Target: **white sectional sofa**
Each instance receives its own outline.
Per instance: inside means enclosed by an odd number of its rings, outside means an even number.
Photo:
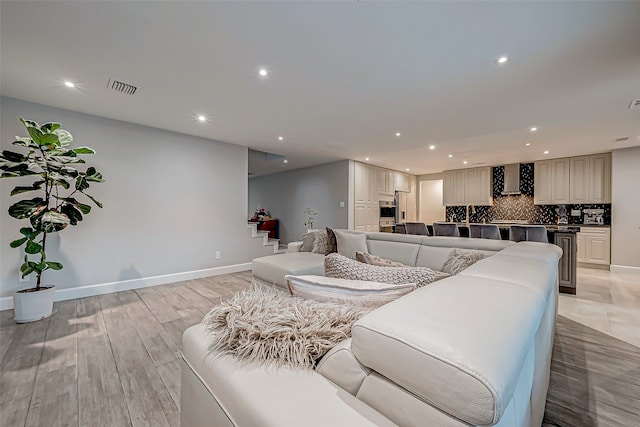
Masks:
[[[206,353],[209,341],[203,324],[187,329],[183,338],[182,427],[211,426],[309,427],[410,426],[541,426],[548,386],[557,301],[557,266],[562,250],[550,244],[527,242],[517,243],[464,238],[428,237],[370,233],[367,242],[370,253],[409,264],[440,269],[452,247],[473,248],[493,254],[456,275],[421,288],[373,311],[356,322],[352,330],[353,335],[325,355],[314,371],[266,368],[238,362],[228,357],[215,359]],[[254,261],[255,274],[260,280],[278,284],[274,271],[293,273],[298,266],[307,275],[314,263],[299,261],[304,258],[321,260],[323,256],[309,253],[283,254],[280,266],[272,259]]]

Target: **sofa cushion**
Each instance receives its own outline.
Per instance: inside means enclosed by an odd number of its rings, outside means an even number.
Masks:
[[[356,254],[355,259],[360,262],[367,264],[379,266],[390,267],[405,267],[405,265],[401,263],[382,258],[378,256],[363,252],[357,251]]]
[[[355,253],[359,251],[362,252],[368,252],[366,235],[362,234],[353,234],[338,230],[333,230],[337,241],[337,252],[342,255],[355,260]]]
[[[272,255],[254,259],[253,262],[253,277],[267,283],[277,285],[286,288],[285,275],[289,274],[296,275],[324,275],[324,255],[307,252],[295,252],[284,254]]]
[[[367,239],[368,252],[379,257],[401,263],[407,266],[416,266],[416,259],[420,246],[419,242],[414,243]]]
[[[434,281],[435,276],[435,272],[430,269],[422,267],[383,267],[366,264],[350,259],[339,254],[330,254],[325,257],[325,275],[329,277],[334,277],[353,280],[365,280],[399,285],[409,283],[416,283],[418,287],[424,286]]]
[[[502,415],[513,394],[520,370],[546,307],[545,301],[539,293],[521,286],[498,280],[459,275],[415,291],[406,297],[394,301],[373,311],[358,321],[353,328],[352,351],[360,363],[388,378],[423,401],[432,404],[454,417],[473,425],[487,425],[496,423]],[[548,271],[540,271],[541,275],[552,281]],[[495,301],[506,301],[497,307]]]
[[[332,277],[308,275],[298,276],[287,275],[285,278],[291,295],[307,299],[323,302],[345,303],[363,305],[370,307],[378,307],[394,300],[416,289],[416,283],[410,283],[399,285],[360,280],[350,280]]]
[[[356,395],[364,379],[371,371],[357,361],[351,350],[351,338],[348,338],[331,349],[321,360],[316,367],[316,371],[350,393]]]
[[[460,249],[453,249],[450,253],[447,259],[443,265],[442,271],[451,275],[455,275],[488,256],[480,251]]]

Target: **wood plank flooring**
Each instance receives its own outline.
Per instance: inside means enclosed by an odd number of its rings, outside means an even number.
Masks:
[[[180,426],[180,349],[182,332],[190,326],[199,322],[212,305],[250,285],[251,272],[245,272],[55,303],[55,312],[48,320],[16,326],[11,310],[0,312],[0,426],[132,426]],[[560,312],[553,354],[551,380],[544,425],[569,427],[626,426],[640,425],[640,348],[575,320]]]

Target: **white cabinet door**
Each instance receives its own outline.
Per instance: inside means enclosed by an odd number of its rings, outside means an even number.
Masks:
[[[534,163],[534,204],[541,205],[546,205],[553,204],[551,194],[551,161],[539,161]]]
[[[582,204],[589,203],[590,194],[589,193],[590,156],[582,156],[578,157],[572,157],[570,164],[570,202],[576,204]]]
[[[465,185],[466,177],[465,170],[456,170],[452,172],[454,177],[453,182],[453,206],[462,206],[466,205],[466,192]]]
[[[395,172],[393,171],[387,171],[387,191],[389,195],[394,195],[395,191]]]
[[[367,219],[367,205],[363,203],[355,203],[354,222],[354,229],[361,231],[366,231]]]
[[[395,178],[395,191],[408,192],[409,192],[409,175],[404,173],[398,172],[394,172]]]
[[[478,169],[478,175],[477,198],[476,205],[487,206],[493,205],[493,167],[482,167]]]
[[[589,161],[589,203],[611,203],[611,157],[610,153],[604,153],[590,156]]]
[[[581,233],[577,233],[577,262],[586,262],[586,249],[585,244],[586,244],[584,235]]]
[[[595,264],[610,264],[610,238],[607,236],[585,235],[585,239],[586,257],[585,262]]]
[[[454,206],[454,192],[455,184],[454,179],[455,181],[454,171],[445,171],[443,175],[443,206]]]
[[[368,204],[366,207],[366,223],[365,230],[369,232],[379,232],[379,206],[376,204]]]
[[[378,184],[377,169],[371,166],[367,166],[367,175],[368,181],[367,179],[368,196],[367,203],[373,203],[378,204],[379,200],[379,193]]]
[[[406,220],[409,222],[417,222],[417,196],[416,198],[417,190],[417,180],[415,176],[409,176],[409,188],[410,190],[407,196],[407,209]]]
[[[570,158],[566,158],[562,159],[555,159],[551,161],[551,198],[552,204],[566,204],[570,203]]]
[[[361,163],[355,162],[354,168],[355,170],[354,183],[355,189],[354,193],[355,203],[366,203],[369,197],[368,190],[368,173],[367,166]]]
[[[464,170],[465,174],[465,178],[464,180],[465,186],[464,191],[465,197],[464,204],[477,204],[479,199],[479,195],[478,168],[473,168]]]

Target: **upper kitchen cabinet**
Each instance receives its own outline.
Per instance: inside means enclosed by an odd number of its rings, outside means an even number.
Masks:
[[[552,204],[566,204],[570,203],[570,170],[571,158],[562,158],[535,162],[534,169],[534,203],[539,205]]]
[[[378,188],[379,194],[393,196],[395,191],[395,179],[394,172],[386,169],[377,169],[378,183]]]
[[[604,153],[589,156],[589,199],[588,203],[611,203],[611,153]]]
[[[492,190],[492,182],[493,176],[491,167],[482,167],[480,168],[475,168],[447,171],[444,172],[443,188],[443,205],[448,206],[485,205],[493,205]]]
[[[586,204],[590,198],[589,191],[589,174],[590,156],[581,156],[579,157],[572,157],[570,167],[570,202],[574,204]]]
[[[405,173],[397,172],[395,174],[395,191],[405,192],[409,192],[410,190],[410,184],[409,175]]]
[[[354,164],[355,173],[354,182],[354,199],[355,203],[378,203],[379,199],[378,192],[378,177],[376,168],[356,161]]]

